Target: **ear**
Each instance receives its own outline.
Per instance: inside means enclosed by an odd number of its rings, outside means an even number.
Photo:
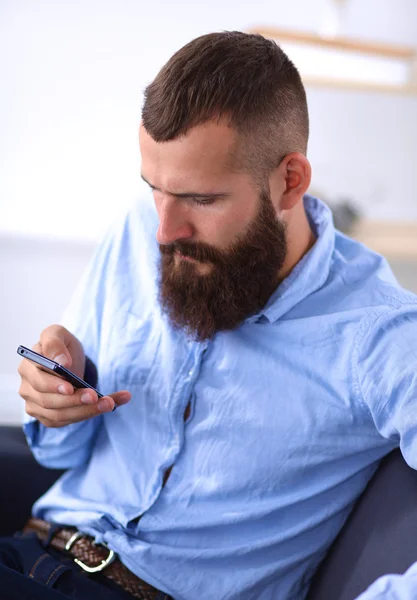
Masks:
[[[285,156],[277,168],[272,173],[269,181],[272,201],[278,213],[292,209],[299,203],[310,186],[311,178],[311,166],[306,156],[298,152],[294,152]]]

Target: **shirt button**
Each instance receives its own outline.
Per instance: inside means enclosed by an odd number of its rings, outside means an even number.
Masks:
[[[192,369],[188,372],[189,377],[193,377],[192,376],[194,372]]]

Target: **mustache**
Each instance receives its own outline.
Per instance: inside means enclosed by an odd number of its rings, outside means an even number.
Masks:
[[[178,241],[168,245],[159,245],[159,248],[162,255],[172,257],[177,253],[203,263],[211,263],[217,265],[221,265],[225,263],[225,256],[221,251],[207,244],[201,243],[194,243]]]

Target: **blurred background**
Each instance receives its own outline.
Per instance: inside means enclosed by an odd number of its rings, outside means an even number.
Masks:
[[[339,227],[386,255],[403,285],[417,292],[417,66],[417,2],[413,0],[215,0],[203,4],[192,0],[70,0],[0,0],[0,334],[0,423],[20,423],[24,405],[17,393],[19,387],[17,345],[34,345],[43,327],[58,321],[97,242],[120,211],[146,193],[139,176],[140,160],[137,138],[143,90],[172,53],[199,34],[221,30],[260,30],[292,46],[294,62],[304,65],[311,121],[309,156],[313,169],[312,191],[331,204]],[[346,50],[352,53],[351,62],[340,54]],[[319,35],[331,43],[316,43]],[[348,81],[339,80],[341,74],[349,73]]]

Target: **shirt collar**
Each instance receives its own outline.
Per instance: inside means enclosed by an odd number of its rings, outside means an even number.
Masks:
[[[277,288],[262,311],[247,321],[255,321],[262,317],[266,317],[270,323],[275,322],[305,298],[323,286],[328,277],[335,243],[335,230],[331,211],[321,200],[309,195],[304,195],[304,202],[305,209],[312,228],[317,238],[315,243],[296,265],[288,276]]]

